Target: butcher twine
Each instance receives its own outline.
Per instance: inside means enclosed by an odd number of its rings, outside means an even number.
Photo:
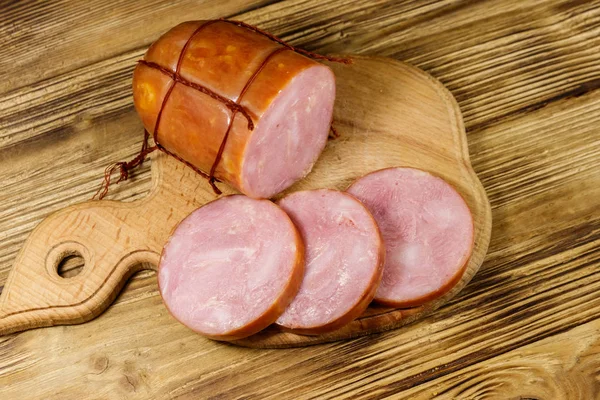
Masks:
[[[142,164],[149,154],[158,149],[184,163],[200,175],[208,180],[214,192],[218,195],[222,193],[215,184],[215,180],[221,182],[213,176],[222,156],[234,119],[238,112],[248,120],[248,130],[254,130],[254,123],[249,113],[240,103],[243,97],[257,76],[273,56],[285,50],[290,50],[310,58],[348,64],[352,63],[351,58],[343,58],[320,55],[315,53],[294,47],[273,35],[256,27],[240,21],[222,19],[206,21],[195,30],[182,48],[178,61],[175,72],[154,63],[139,59],[140,64],[159,71],[173,79],[164,97],[158,113],[153,133],[154,146],[149,147],[148,141],[150,136],[148,131],[144,129],[144,139],[140,153],[135,158],[128,162],[119,162],[109,165],[105,170],[103,183],[92,199],[99,195],[98,200],[103,199],[108,192],[112,174],[117,168],[121,172],[117,183],[128,179],[130,170]],[[202,85],[188,81],[180,75],[180,69],[186,51],[195,36],[204,28],[216,22],[225,22],[254,31],[284,46],[276,49],[266,57],[258,68],[248,80],[236,102],[220,95]],[[209,173],[207,174],[176,154],[169,151],[158,142],[158,129],[162,113],[176,83],[195,89],[219,101],[233,112],[226,132],[222,140],[217,154]],[[334,138],[339,136],[336,130],[330,126]]]

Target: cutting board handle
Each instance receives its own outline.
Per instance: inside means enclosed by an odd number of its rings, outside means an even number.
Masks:
[[[92,319],[104,311],[115,298],[129,277],[140,269],[149,268],[148,264],[157,265],[159,255],[156,249],[148,248],[144,235],[140,235],[139,224],[144,221],[137,204],[108,201],[95,201],[72,206],[49,216],[32,232],[18,256],[0,297],[0,335],[45,326],[79,323]],[[57,269],[62,260],[69,255],[78,255],[83,258],[84,266],[78,275],[68,278],[60,277]]]

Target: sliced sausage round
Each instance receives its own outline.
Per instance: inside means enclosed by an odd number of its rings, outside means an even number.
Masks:
[[[371,173],[359,179],[351,185],[347,191],[362,201],[371,212],[379,225],[386,247],[386,262],[381,283],[374,298],[379,303],[396,307],[413,307],[440,296],[454,286],[461,278],[471,254],[473,243],[473,220],[468,206],[456,190],[442,179],[421,170],[409,168],[388,168]]]
[[[296,192],[281,199],[278,204],[286,211],[299,230],[305,244],[306,258],[305,275],[298,294],[282,315],[277,319],[277,324],[288,330],[302,334],[319,334],[337,329],[350,322],[360,315],[372,300],[381,278],[385,253],[382,239],[375,221],[367,209],[357,200],[346,193],[325,189],[319,190]]]
[[[201,334],[217,340],[235,340],[254,334],[274,322],[285,309],[298,291],[304,271],[304,249],[299,233],[286,213],[271,201],[251,199],[240,194],[221,198],[209,203],[194,211],[177,226],[164,248],[159,262],[158,279],[160,293],[169,312],[183,324]]]
[[[231,22],[231,21],[187,21],[169,30],[152,45],[134,71],[133,80],[134,105],[147,131],[154,135],[163,148],[207,174],[214,168],[214,176],[249,196],[257,198],[269,198],[282,191],[310,172],[326,143],[332,118],[335,95],[335,77],[330,68],[295,52],[254,31]],[[245,115],[224,103],[223,99],[242,105],[249,114]],[[248,125],[248,115],[256,126],[251,130]],[[219,161],[217,157],[222,146],[222,154]]]

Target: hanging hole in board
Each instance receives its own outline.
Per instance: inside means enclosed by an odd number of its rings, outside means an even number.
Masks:
[[[77,251],[73,251],[73,252],[64,256],[59,262],[57,266],[57,272],[59,276],[66,279],[71,278],[80,274],[83,269],[85,264],[83,256]]]

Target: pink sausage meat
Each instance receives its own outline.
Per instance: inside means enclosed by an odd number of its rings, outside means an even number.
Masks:
[[[371,301],[381,278],[385,251],[377,224],[367,209],[357,200],[346,193],[326,189],[320,190],[296,192],[283,198],[279,204],[288,214],[300,232],[305,244],[306,254],[305,275],[298,294],[287,309],[277,320],[277,324],[296,333],[307,334],[318,334],[334,330],[350,322],[361,314]]]
[[[159,264],[158,280],[161,295],[168,309],[174,317],[185,325],[203,335],[220,340],[231,340],[243,338],[261,330],[275,321],[288,305],[297,292],[302,279],[304,267],[304,249],[299,233],[285,212],[268,200],[256,200],[240,195],[234,195],[221,198],[207,204],[193,212],[180,223],[165,246]]]
[[[453,187],[441,179],[421,170],[409,168],[390,168],[373,172],[359,179],[351,185],[347,191],[362,201],[371,212],[379,225],[386,247],[386,262],[381,283],[374,299],[383,304],[398,307],[414,307],[442,295],[459,281],[470,257],[473,244],[473,223],[470,211],[464,200]]]

